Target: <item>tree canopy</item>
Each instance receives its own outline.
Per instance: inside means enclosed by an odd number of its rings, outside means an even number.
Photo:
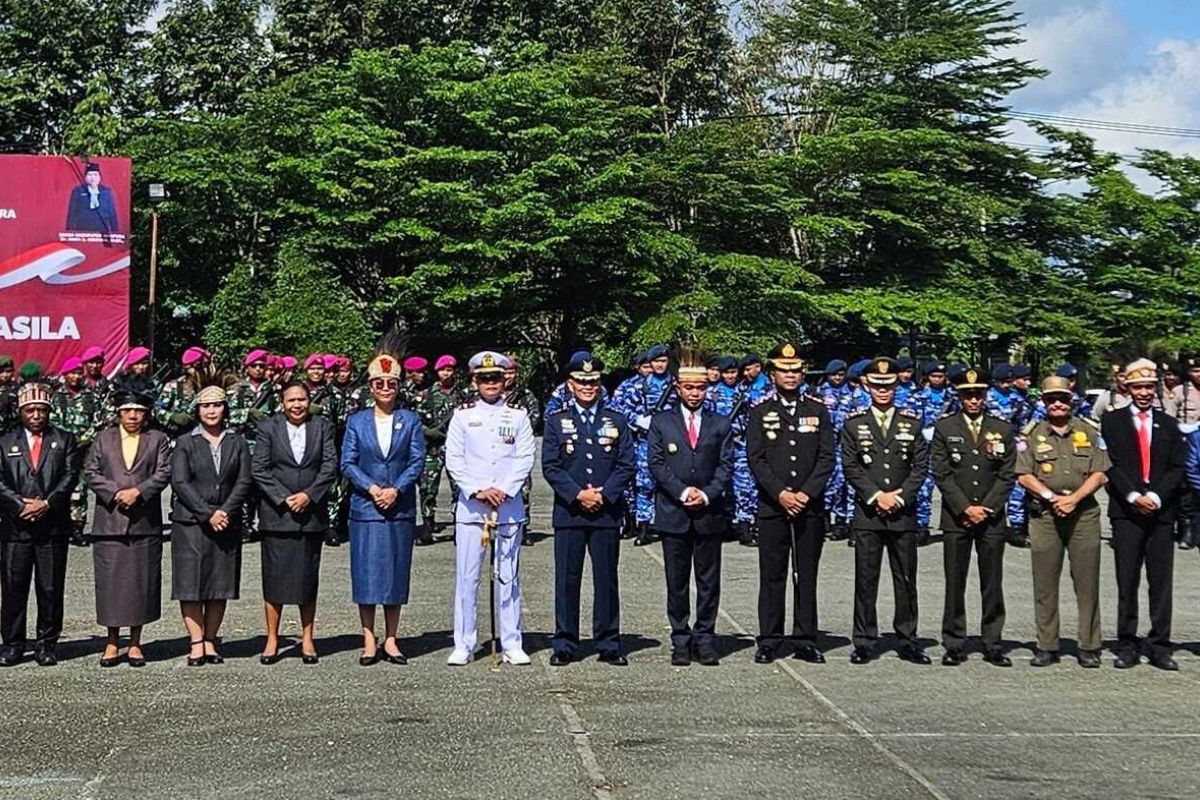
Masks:
[[[6,151],[132,156],[137,198],[150,181],[166,183],[171,198],[162,205],[160,334],[171,351],[199,337],[230,356],[256,344],[283,350],[338,350],[364,356],[382,331],[403,324],[421,346],[459,349],[487,345],[520,351],[547,372],[584,343],[616,363],[644,344],[678,337],[721,351],[764,350],[786,335],[824,355],[854,356],[898,348],[975,358],[1094,358],[1097,364],[1136,348],[1200,349],[1197,329],[1200,161],[1146,150],[1129,165],[1077,133],[1044,128],[1055,149],[1037,157],[1006,140],[1010,96],[1045,72],[1011,56],[1022,22],[1006,0],[747,0],[732,21],[717,0],[545,0],[462,5],[444,0],[276,0],[170,0],[77,0],[56,4],[0,2],[0,141]],[[144,312],[147,241],[135,235],[134,294]],[[1132,181],[1131,168],[1148,175],[1162,188],[1151,194]],[[145,231],[148,208],[137,207],[134,231]]]

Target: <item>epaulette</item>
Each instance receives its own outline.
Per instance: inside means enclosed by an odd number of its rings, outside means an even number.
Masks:
[[[510,408],[525,410],[527,410],[528,406],[515,397],[510,397],[505,399],[505,405]]]
[[[751,402],[749,407],[754,408],[775,398],[775,396],[762,396]]]
[[[852,412],[846,415],[845,419],[853,419],[867,414],[869,409],[864,408]]]
[[[476,404],[475,399],[465,401],[456,407],[456,410],[463,410],[473,408]]]
[[[898,409],[899,415],[911,418],[920,420],[922,417],[918,414],[907,409]]]
[[[1021,433],[1027,436],[1032,432],[1038,423],[1037,421],[1030,421],[1021,429]]]
[[[1097,431],[1101,429],[1100,421],[1094,419],[1090,417],[1076,417]]]
[[[992,411],[985,411],[986,416],[990,417],[997,420],[1011,424],[1011,421],[1000,415]]]
[[[948,411],[943,413],[938,417],[938,421],[950,418],[954,416],[960,412],[950,412]]]

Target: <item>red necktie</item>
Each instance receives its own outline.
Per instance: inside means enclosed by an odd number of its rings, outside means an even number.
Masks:
[[[37,469],[40,465],[42,446],[42,433],[31,433],[32,441],[30,451],[31,459],[34,469]]]
[[[1138,435],[1140,461],[1141,459],[1141,475],[1143,483],[1148,484],[1150,479],[1150,429],[1149,425],[1148,412],[1142,411],[1138,413],[1139,420]]]
[[[692,449],[696,448],[698,441],[698,430],[696,426],[696,416],[694,412],[690,412],[689,416],[688,431],[687,429],[689,444]]]

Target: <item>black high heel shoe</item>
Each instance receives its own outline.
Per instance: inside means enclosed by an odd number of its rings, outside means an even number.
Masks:
[[[380,654],[378,650],[374,654],[369,656],[365,655],[360,656],[358,662],[360,666],[370,666],[376,664],[380,659]]]
[[[224,664],[224,658],[215,652],[216,640],[215,638],[213,639],[207,639],[203,640],[205,644],[212,644],[214,647],[214,654],[205,654],[204,659],[206,663],[215,665]]]
[[[261,665],[268,666],[277,663],[281,657],[281,652],[277,647],[276,651],[270,654],[264,653],[261,654],[259,660]]]
[[[384,649],[384,657],[387,662],[396,665],[407,665],[408,662],[406,657],[401,651],[394,655],[385,651]]]
[[[315,665],[319,663],[319,656],[315,653],[302,653],[301,656],[302,663],[306,665]]]
[[[203,653],[203,647],[205,640],[190,641],[190,646],[194,648],[198,643],[202,648],[201,656],[197,657],[192,657],[189,652],[187,659],[187,666],[192,667],[201,666],[206,663],[206,659]]]
[[[120,663],[121,657],[119,653],[115,656],[110,658],[101,657],[99,663],[100,667],[105,668],[111,668],[116,667]]]
[[[142,668],[147,664],[144,655],[136,657],[127,654],[127,660],[131,668]]]

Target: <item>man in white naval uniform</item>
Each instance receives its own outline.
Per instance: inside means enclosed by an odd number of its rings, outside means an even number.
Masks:
[[[484,351],[469,359],[469,369],[479,397],[459,406],[452,415],[446,437],[446,467],[458,487],[455,528],[457,565],[454,612],[454,649],[447,662],[453,666],[464,666],[471,660],[477,643],[476,607],[481,567],[486,563],[487,551],[482,543],[483,523],[495,512],[496,594],[503,661],[520,666],[531,662],[522,645],[518,557],[521,546],[520,530],[526,514],[520,491],[535,463],[535,442],[527,410],[507,405],[503,398],[503,373],[511,361],[499,353]]]

